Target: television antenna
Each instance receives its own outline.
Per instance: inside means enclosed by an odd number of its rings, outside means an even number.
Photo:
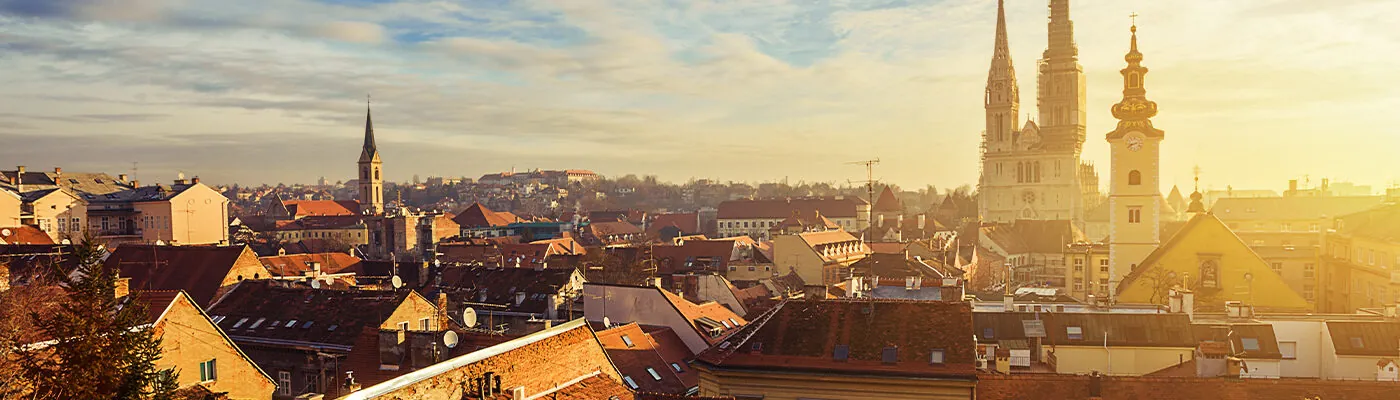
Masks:
[[[873,175],[873,170],[874,166],[880,163],[880,159],[876,158],[862,161],[847,162],[846,165],[864,165],[867,173],[866,180],[860,182],[865,184],[867,191],[867,195],[869,203],[869,207],[867,213],[867,225],[873,226],[874,198],[874,189],[876,181]],[[865,240],[864,232],[861,233],[862,241]]]

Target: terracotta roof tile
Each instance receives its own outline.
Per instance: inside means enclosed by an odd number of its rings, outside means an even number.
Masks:
[[[342,252],[327,253],[290,254],[282,256],[259,257],[259,261],[272,273],[281,276],[297,276],[312,271],[311,263],[320,263],[321,272],[331,274],[344,272],[345,270],[355,268],[361,259]]]
[[[874,212],[903,212],[904,208],[902,203],[897,197],[893,191],[891,186],[885,186],[881,193],[874,203]]]
[[[289,215],[294,217],[319,216],[354,216],[360,214],[360,206],[358,201],[350,200],[284,200],[280,203],[287,209]]]
[[[823,216],[831,218],[857,218],[858,206],[868,204],[865,200],[855,197],[830,197],[823,198],[764,199],[760,200],[745,199],[724,201],[719,204],[717,215],[719,219],[781,219],[790,216],[795,211],[802,215],[811,215],[815,212],[820,212]]]
[[[456,213],[453,221],[463,228],[487,228],[504,226],[516,222],[521,219],[514,214],[509,212],[501,212],[493,211],[479,203],[475,203],[463,210]]]
[[[48,234],[36,227],[27,226],[9,227],[0,227],[0,244],[50,245],[56,244]]]
[[[639,391],[663,393],[683,394],[698,384],[698,375],[687,366],[686,359],[691,356],[689,350],[669,328],[660,328],[656,333],[668,333],[676,340],[664,342],[672,348],[663,348],[663,342],[653,339],[653,334],[645,331],[634,322],[595,333],[599,341],[607,351],[614,365],[622,375],[629,377],[637,384]],[[677,372],[673,364],[677,365],[681,371]],[[652,375],[653,370],[657,376]]]
[[[269,273],[257,260],[256,255],[245,246],[177,246],[121,245],[103,263],[105,269],[120,271],[120,276],[130,278],[130,290],[184,290],[200,305],[210,304],[225,283],[234,283],[240,276],[244,279],[266,278]]]
[[[285,287],[269,281],[243,281],[207,311],[209,315],[222,318],[217,324],[232,337],[300,341],[352,347],[365,328],[377,329],[412,292],[352,290],[333,290]]]

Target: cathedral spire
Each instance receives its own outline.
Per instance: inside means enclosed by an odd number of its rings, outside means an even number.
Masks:
[[[367,98],[367,107],[365,127],[364,142],[362,148],[362,154],[359,161],[369,161],[378,158],[377,146],[374,136],[370,107],[368,97]]]
[[[1153,127],[1150,118],[1158,113],[1157,103],[1146,99],[1145,78],[1148,68],[1141,66],[1143,55],[1138,49],[1135,22],[1130,29],[1131,34],[1130,49],[1124,58],[1128,65],[1120,71],[1124,80],[1123,99],[1111,108],[1112,113],[1119,121],[1116,129],[1107,135],[1111,138],[1123,135],[1130,131],[1139,131],[1147,135],[1161,137],[1163,132]]]
[[[1074,32],[1073,23],[1070,17],[1070,7],[1069,0],[1050,0],[1049,7],[1050,14],[1048,26],[1048,35],[1049,41],[1048,46],[1042,57],[1047,61],[1077,60],[1077,46],[1074,40]]]
[[[998,0],[997,20],[995,37],[994,50],[988,77],[986,102],[988,106],[994,105],[1019,104],[1019,91],[1009,46],[1005,15],[1004,0]]]

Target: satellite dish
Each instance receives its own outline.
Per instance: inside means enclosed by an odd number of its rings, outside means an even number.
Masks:
[[[60,244],[67,245],[72,244],[71,240],[69,239],[62,239],[60,242]]]
[[[474,328],[477,324],[477,314],[473,308],[467,307],[463,312],[463,323],[465,327],[470,328]]]
[[[611,327],[611,323],[610,318],[609,318],[605,316],[603,319],[603,324],[605,328]]]
[[[318,280],[312,280],[310,283],[313,289],[320,289],[322,285],[322,281]]]
[[[326,277],[325,280],[325,285],[328,287],[333,286],[336,280],[332,277]]]
[[[396,289],[398,289],[402,287],[403,286],[403,282],[401,278],[396,275],[392,277],[391,282],[392,286]]]
[[[12,233],[13,232],[9,229],[0,229],[0,236],[10,236]]]
[[[455,331],[448,330],[444,333],[443,338],[443,342],[446,347],[451,348],[455,348],[459,342],[459,337]]]
[[[158,240],[153,243],[158,246],[162,246],[165,245],[165,242],[161,240]]]

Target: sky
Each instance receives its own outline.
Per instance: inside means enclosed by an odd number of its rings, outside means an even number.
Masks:
[[[982,94],[993,46],[996,0],[110,0],[0,0],[0,165],[123,173],[166,182],[180,171],[208,182],[249,184],[352,179],[362,137],[367,94],[372,94],[376,136],[389,180],[533,169],[590,169],[605,175],[654,175],[674,183],[694,179],[846,183],[865,178],[865,167],[849,163],[878,157],[875,178],[910,188],[976,183],[983,117]],[[1166,132],[1161,159],[1163,184],[1190,187],[1193,166],[1200,166],[1203,187],[1283,189],[1288,179],[1350,181],[1384,187],[1400,179],[1400,132],[1388,118],[1399,110],[1400,0],[1075,0],[1071,12],[1088,86],[1088,139],[1083,154],[1107,175],[1108,151],[1102,136],[1115,126],[1108,107],[1119,100],[1131,12],[1136,12],[1148,97],[1160,105],[1154,124]],[[1046,0],[1007,0],[1009,36],[1026,114],[1034,115],[1035,64],[1046,45]]]

